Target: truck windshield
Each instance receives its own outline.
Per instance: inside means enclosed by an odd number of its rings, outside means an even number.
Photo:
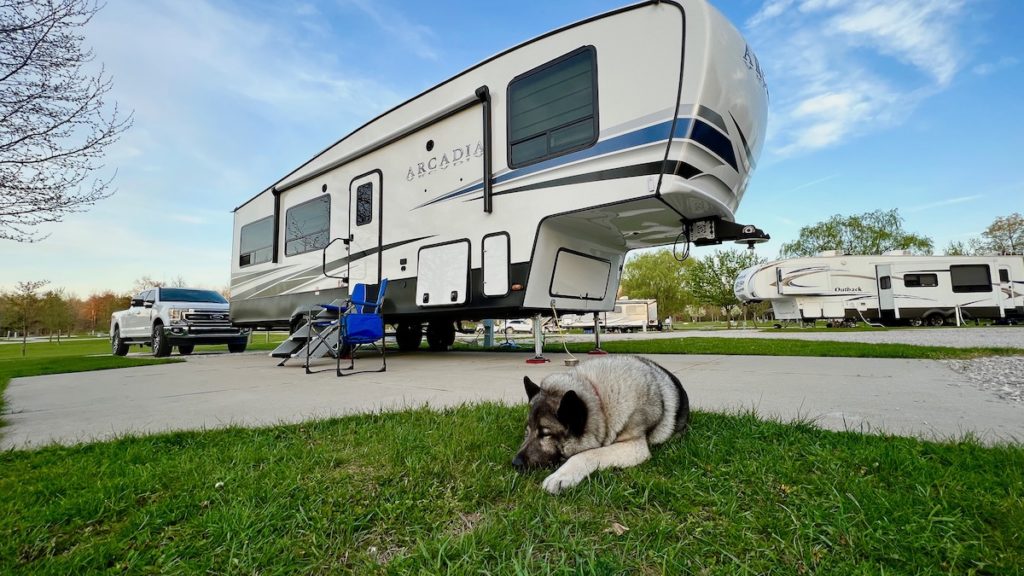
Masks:
[[[226,299],[215,291],[209,290],[188,289],[174,288],[160,288],[160,301],[194,302],[207,303],[227,303]]]

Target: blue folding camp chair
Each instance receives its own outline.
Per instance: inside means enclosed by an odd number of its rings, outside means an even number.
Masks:
[[[340,317],[339,322],[340,327],[339,350],[347,349],[351,364],[343,370],[353,370],[357,349],[362,346],[371,346],[381,354],[382,368],[371,372],[386,372],[386,351],[382,307],[388,283],[386,278],[381,280],[376,299],[373,303],[365,299],[365,286],[358,284],[352,289],[355,296],[362,289],[363,298],[350,297],[348,307]],[[337,354],[337,376],[345,376],[340,365],[342,353]],[[361,372],[350,372],[349,375]]]
[[[298,336],[305,339],[304,354],[297,353],[292,356],[303,356],[306,375],[325,370],[314,371],[310,369],[310,362],[328,355],[334,358],[340,363],[340,357],[344,355],[346,347],[340,344],[342,324],[342,318],[347,311],[361,312],[366,304],[366,286],[362,284],[355,284],[352,288],[349,298],[343,302],[336,301],[330,304],[317,304],[308,314],[309,321],[299,329],[293,337]],[[291,356],[287,356],[279,365],[283,365]]]

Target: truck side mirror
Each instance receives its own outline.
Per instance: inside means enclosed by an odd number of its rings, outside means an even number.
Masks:
[[[130,307],[135,307],[142,306],[143,304],[143,300],[141,299],[137,299],[133,298],[130,302]]]
[[[154,302],[150,302],[148,301],[143,303],[144,308],[152,308],[154,304]]]

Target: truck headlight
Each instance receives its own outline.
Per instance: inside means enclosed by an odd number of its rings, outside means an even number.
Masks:
[[[184,309],[171,308],[168,312],[171,324],[181,324],[185,323],[184,317],[185,313]]]

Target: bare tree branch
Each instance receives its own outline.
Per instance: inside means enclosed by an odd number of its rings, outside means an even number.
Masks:
[[[102,178],[94,175],[104,168],[101,160],[107,150],[132,124],[132,114],[125,116],[115,104],[107,107],[105,99],[113,83],[102,66],[96,74],[86,71],[84,67],[93,60],[93,52],[83,47],[82,29],[102,7],[96,0],[6,0],[0,4],[0,240],[34,242],[43,239],[34,229],[40,224],[60,221],[68,214],[81,211],[112,194],[111,184],[113,177]]]

